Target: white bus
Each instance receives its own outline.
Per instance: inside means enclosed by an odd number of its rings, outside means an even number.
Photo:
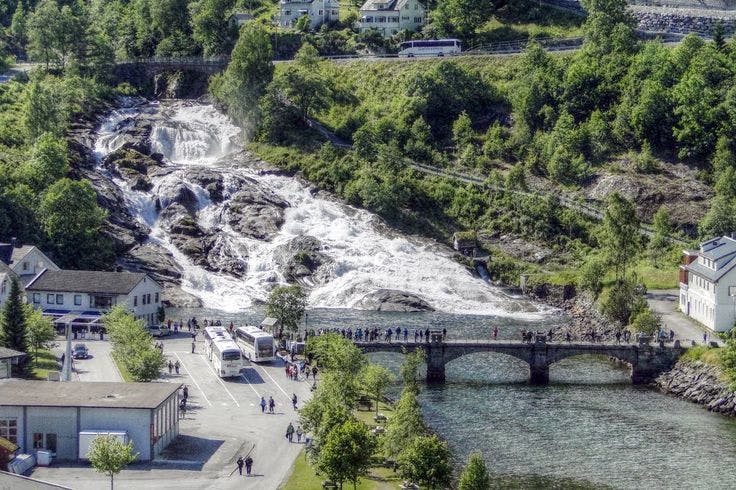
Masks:
[[[238,345],[232,338],[226,328],[222,327],[209,327],[204,330],[205,355],[214,368],[220,378],[239,376],[242,369],[245,365],[245,361]]]
[[[274,340],[272,335],[255,326],[245,326],[236,328],[236,341],[250,361],[255,362],[265,362],[275,360],[274,351]]]
[[[427,56],[436,56],[455,55],[460,54],[462,49],[460,40],[455,39],[441,39],[437,40],[419,40],[403,42],[400,45],[400,50],[397,56],[404,57]]]

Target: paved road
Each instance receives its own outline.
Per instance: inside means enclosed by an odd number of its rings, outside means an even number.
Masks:
[[[98,337],[72,340],[72,347],[78,343],[82,343],[87,346],[89,355],[88,359],[78,359],[73,361],[72,381],[122,382],[122,378],[118,370],[111,357],[111,348],[110,343],[106,340],[100,341]],[[57,340],[57,346],[52,350],[59,359],[65,351],[66,347],[66,340]]]
[[[20,63],[15,65],[8,70],[0,74],[0,84],[3,83],[9,82],[22,73],[26,73],[38,65],[37,63]]]
[[[296,393],[300,401],[309,397],[309,383],[286,379],[282,361],[261,365],[253,365],[245,369],[241,378],[223,379],[218,378],[202,354],[202,341],[197,342],[196,354],[191,354],[191,339],[183,336],[164,340],[164,355],[181,364],[180,373],[165,374],[162,381],[188,384],[190,397],[190,409],[180,424],[181,442],[152,464],[133,465],[116,477],[116,488],[123,488],[231,489],[276,489],[285,478],[303,446],[296,443],[289,444],[284,437],[286,427],[290,421],[297,423],[298,416],[291,406],[291,394]],[[32,476],[79,489],[97,489],[108,485],[108,479],[85,466],[66,466],[35,469]],[[235,467],[237,456],[250,450],[255,443],[253,477],[228,476]],[[261,396],[273,396],[277,406],[274,415],[262,414],[258,403]]]
[[[671,328],[676,334],[676,338],[685,343],[684,345],[690,345],[690,341],[693,340],[699,343],[703,343],[703,334],[707,330],[705,328],[687,317],[678,310],[679,300],[679,289],[672,290],[652,290],[647,292],[647,300],[650,307],[655,313],[661,316],[664,329],[668,332]],[[708,341],[716,341],[720,342],[718,338],[708,332]]]

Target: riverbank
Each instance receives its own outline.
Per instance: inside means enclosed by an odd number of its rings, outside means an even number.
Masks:
[[[663,392],[684,399],[702,406],[712,412],[732,417],[736,415],[736,392],[731,389],[726,375],[723,369],[718,365],[706,362],[683,359],[678,362],[673,369],[659,376],[655,381],[655,386]]]

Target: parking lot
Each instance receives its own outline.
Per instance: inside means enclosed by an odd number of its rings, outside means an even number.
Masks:
[[[133,465],[116,477],[116,488],[171,488],[174,480],[177,488],[235,488],[276,489],[287,474],[303,445],[288,442],[284,436],[288,422],[298,423],[298,414],[292,408],[291,397],[295,392],[300,402],[310,395],[309,382],[286,379],[282,360],[262,365],[252,364],[243,370],[239,378],[220,379],[204,356],[201,338],[196,342],[195,354],[191,352],[191,337],[181,334],[163,339],[165,357],[181,364],[179,374],[165,372],[160,381],[186,384],[189,390],[188,410],[180,423],[180,437],[154,463]],[[79,381],[119,381],[119,374],[109,354],[109,342],[84,341],[89,349],[90,359],[75,361],[76,377]],[[35,469],[33,477],[78,488],[100,488],[108,480],[87,466],[71,465]],[[254,475],[249,478],[237,476],[235,460],[252,449]],[[260,413],[260,396],[275,398],[276,407],[274,415]]]

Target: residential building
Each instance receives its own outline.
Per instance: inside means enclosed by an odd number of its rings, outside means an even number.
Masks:
[[[0,307],[1,309],[9,294],[11,286],[12,280],[16,279],[21,287],[24,286],[15,272],[11,269],[4,263],[0,261]]]
[[[419,0],[367,0],[360,9],[357,27],[361,33],[374,28],[384,37],[390,37],[404,30],[414,31],[426,23],[426,10]]]
[[[279,27],[286,28],[294,27],[299,19],[304,16],[308,17],[310,21],[310,29],[315,29],[324,23],[331,22],[335,22],[339,20],[339,2],[336,0],[280,0],[279,5]]]
[[[254,20],[254,16],[248,12],[237,12],[233,14],[232,18],[236,25],[240,27],[249,22]]]
[[[120,383],[98,382],[68,383],[11,379],[0,380],[0,436],[19,446],[22,453],[43,450],[51,451],[57,460],[74,461],[86,458],[86,447],[81,439],[90,433],[125,433],[141,461],[150,461],[179,435],[179,416],[178,393],[181,383]]]
[[[0,243],[0,261],[7,265],[20,279],[24,286],[39,273],[44,270],[59,270],[60,268],[49,258],[35,246],[31,245],[24,245],[19,241],[14,239],[9,243]]]
[[[45,315],[52,317],[57,325],[67,324],[84,327],[97,325],[101,316],[116,305],[123,305],[138,319],[144,320],[149,326],[157,322],[157,312],[161,304],[162,287],[147,275],[143,273],[93,271],[59,270],[44,270],[28,283],[25,289],[28,302],[37,308],[41,308]]]
[[[0,347],[0,379],[10,378],[12,374],[12,366],[16,364],[27,355],[25,353],[2,347]]]
[[[701,243],[698,250],[685,250],[679,274],[680,292],[679,304],[682,312],[710,329],[718,332],[727,331],[733,328],[736,317],[736,239],[729,236],[722,236]]]

